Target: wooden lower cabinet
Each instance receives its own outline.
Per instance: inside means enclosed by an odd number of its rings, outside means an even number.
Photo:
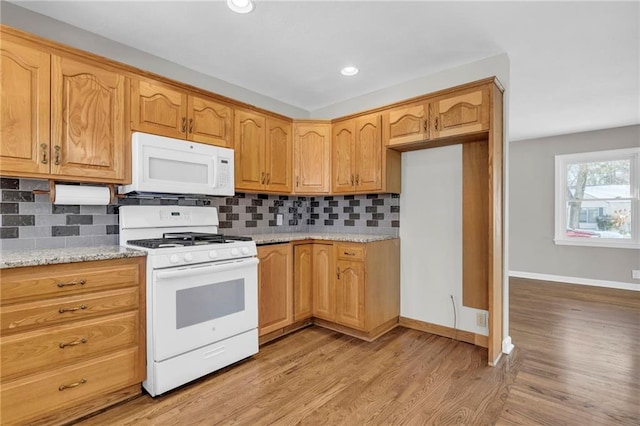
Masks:
[[[262,336],[292,324],[293,317],[292,251],[290,243],[258,246],[258,258],[260,262],[258,267],[259,329],[259,335]]]
[[[140,384],[145,379],[145,257],[132,258],[6,269],[0,270],[0,277],[7,290],[0,295],[0,315],[2,322],[0,346],[0,407],[3,425],[22,424],[52,424],[67,423],[142,392]]]
[[[258,247],[260,261],[259,284],[260,288],[259,299],[260,336],[263,342],[299,328],[312,322],[318,325],[368,340],[374,339],[397,325],[399,317],[399,239],[392,239],[371,243],[347,243],[316,240],[310,243],[293,243]],[[293,247],[293,267],[289,262],[291,247]]]

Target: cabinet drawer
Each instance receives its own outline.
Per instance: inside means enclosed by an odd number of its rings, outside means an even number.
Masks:
[[[0,346],[0,352],[2,359],[0,372],[3,379],[13,375],[31,373],[46,367],[52,368],[68,364],[72,362],[90,358],[119,349],[135,346],[138,340],[138,310],[126,313],[114,315],[93,320],[75,322],[69,325],[50,327],[41,330],[4,337]]]
[[[99,397],[108,392],[123,388],[140,382],[141,378],[137,367],[138,349],[132,348],[79,364],[3,383],[0,393],[2,420],[3,425],[26,423],[30,420],[41,417],[53,411],[63,410],[79,403]]]
[[[1,304],[5,304],[14,302],[90,293],[100,290],[112,289],[138,285],[141,273],[140,268],[142,264],[138,259],[119,259],[103,261],[74,263],[7,269],[0,271],[2,282]]]
[[[347,260],[364,260],[365,256],[365,249],[363,245],[355,244],[337,244],[337,258]]]
[[[0,334],[5,335],[10,333],[26,331],[40,327],[66,323],[82,319],[89,319],[97,316],[131,310],[138,309],[139,299],[138,287],[91,294],[58,298],[41,301],[18,304],[0,307]]]

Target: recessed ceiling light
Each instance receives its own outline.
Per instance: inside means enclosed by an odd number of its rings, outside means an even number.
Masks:
[[[254,4],[252,0],[227,0],[227,4],[229,8],[233,11],[237,13],[244,14],[251,12],[254,8]]]
[[[341,74],[345,76],[354,76],[354,75],[358,74],[359,71],[357,67],[353,66],[346,66],[348,67],[344,67],[341,71]]]

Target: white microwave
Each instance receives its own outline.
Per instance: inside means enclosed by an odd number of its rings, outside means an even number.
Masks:
[[[138,132],[134,132],[132,136],[132,184],[119,187],[119,193],[139,192],[144,193],[192,194],[222,196],[234,196],[234,151],[231,149],[165,137]]]

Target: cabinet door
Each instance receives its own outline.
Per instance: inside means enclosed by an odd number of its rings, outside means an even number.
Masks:
[[[51,172],[58,175],[114,181],[124,180],[126,173],[125,166],[126,150],[129,146],[125,128],[125,77],[117,72],[93,66],[67,58],[52,56],[52,95],[51,99],[52,117],[52,161]]]
[[[427,115],[428,107],[426,103],[421,103],[394,109],[388,112],[388,139],[385,145],[391,146],[414,142],[418,142],[428,139],[428,119]]]
[[[488,89],[478,89],[464,94],[440,98],[434,101],[430,105],[430,123],[431,128],[430,139],[459,135],[487,130],[489,127],[489,93]]]
[[[258,277],[259,291],[259,336],[263,335],[292,324],[293,320],[293,295],[291,247],[288,243],[268,246],[258,247],[259,269]]]
[[[331,128],[330,124],[319,124],[295,124],[294,139],[294,192],[306,194],[329,193],[330,189],[330,151],[331,147],[330,142]]]
[[[150,80],[134,80],[131,87],[131,102],[132,130],[183,139],[186,137],[187,123],[187,94],[180,91],[170,86]]]
[[[235,174],[235,186],[237,190],[259,190],[263,189],[266,181],[266,173],[264,170],[265,142],[265,117],[259,114],[240,110],[236,110],[234,116]]]
[[[355,183],[357,191],[362,192],[378,191],[382,189],[382,151],[381,128],[381,116],[377,114],[356,118],[356,133],[355,154],[356,168]]]
[[[357,329],[365,330],[365,271],[363,262],[357,262],[338,260],[337,265],[338,274],[336,286],[336,322]]]
[[[296,245],[294,249],[294,312],[293,317],[294,321],[298,321],[312,317],[313,303],[312,283],[313,277],[313,244]]]
[[[313,294],[313,316],[330,321],[335,321],[335,280],[337,275],[335,265],[333,244],[313,244],[313,280],[312,284]]]
[[[232,135],[231,130],[233,110],[228,106],[211,100],[192,96],[188,96],[188,108],[187,139],[196,142],[225,147],[232,147]]]
[[[292,134],[291,123],[286,121],[271,118],[267,118],[266,123],[267,133],[266,131],[265,156],[266,190],[284,193],[291,193],[292,151]]]
[[[50,56],[43,52],[13,42],[11,37],[3,34],[0,46],[0,95],[1,99],[0,124],[0,173],[4,175],[39,174],[48,174],[50,165],[49,131],[50,125]]]
[[[354,168],[355,122],[353,119],[333,125],[332,140],[332,153],[331,157],[332,167],[332,193],[354,192],[355,175]]]

